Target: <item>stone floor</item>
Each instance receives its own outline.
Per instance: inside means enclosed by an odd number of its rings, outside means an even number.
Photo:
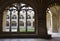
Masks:
[[[60,32],[55,33],[57,32],[53,33],[50,29],[48,32],[49,35],[50,33],[52,37],[60,37]]]
[[[30,38],[26,39],[28,38],[24,39],[26,38],[22,39],[21,37],[21,39],[17,38],[13,39],[0,39],[0,41],[60,41],[60,38],[56,38],[50,39],[38,39],[36,38],[34,39],[35,38],[31,39],[33,38],[28,39]]]

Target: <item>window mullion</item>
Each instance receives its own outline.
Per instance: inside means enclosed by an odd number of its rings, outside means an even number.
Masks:
[[[27,31],[27,9],[26,11],[26,33]]]
[[[12,11],[10,11],[10,33],[11,31],[11,17]]]
[[[20,30],[20,21],[19,23],[20,19],[20,3],[17,4],[19,4],[18,8],[17,12],[18,10],[18,28],[17,29],[19,34]]]
[[[19,32],[19,10],[18,13],[18,25],[17,32]]]

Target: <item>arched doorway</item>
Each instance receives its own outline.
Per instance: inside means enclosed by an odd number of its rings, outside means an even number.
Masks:
[[[47,19],[47,26],[48,34],[51,34],[53,38],[54,37],[60,37],[60,13],[59,15],[60,11],[60,4],[56,3],[54,3],[50,5],[49,6],[47,9],[46,17]]]

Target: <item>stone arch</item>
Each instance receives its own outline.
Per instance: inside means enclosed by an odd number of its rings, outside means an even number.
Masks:
[[[51,31],[55,33],[58,32],[57,28],[58,29],[59,25],[55,24],[59,22],[57,20],[59,20],[59,19],[56,19],[60,17],[57,17],[57,16],[60,16],[57,14],[57,11],[56,11],[58,9],[58,7],[56,7],[56,6],[60,6],[60,1],[53,1],[48,4],[47,8],[49,8],[50,10],[53,14],[49,14],[52,19],[52,23],[51,23],[53,26],[51,26],[52,28],[51,28]],[[54,27],[57,27],[55,29],[53,29]],[[56,8],[53,8],[55,6]],[[47,29],[48,32],[48,29]],[[52,10],[52,9],[54,9]],[[48,19],[46,18],[46,19]],[[56,18],[54,19],[54,18]],[[56,9],[56,10],[55,9]],[[52,17],[51,16],[52,16]],[[55,21],[54,20],[55,20]],[[47,21],[46,21],[47,22]],[[51,22],[51,21],[50,22]],[[55,25],[55,26],[54,26]],[[50,33],[51,34],[51,33]],[[54,36],[53,36],[54,37]]]

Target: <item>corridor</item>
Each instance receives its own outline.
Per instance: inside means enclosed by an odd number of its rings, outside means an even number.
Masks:
[[[47,24],[48,34],[51,34],[53,38],[54,37],[60,37],[60,5],[59,7],[56,3],[48,8],[47,9],[47,16],[46,14],[47,22],[46,20]]]

